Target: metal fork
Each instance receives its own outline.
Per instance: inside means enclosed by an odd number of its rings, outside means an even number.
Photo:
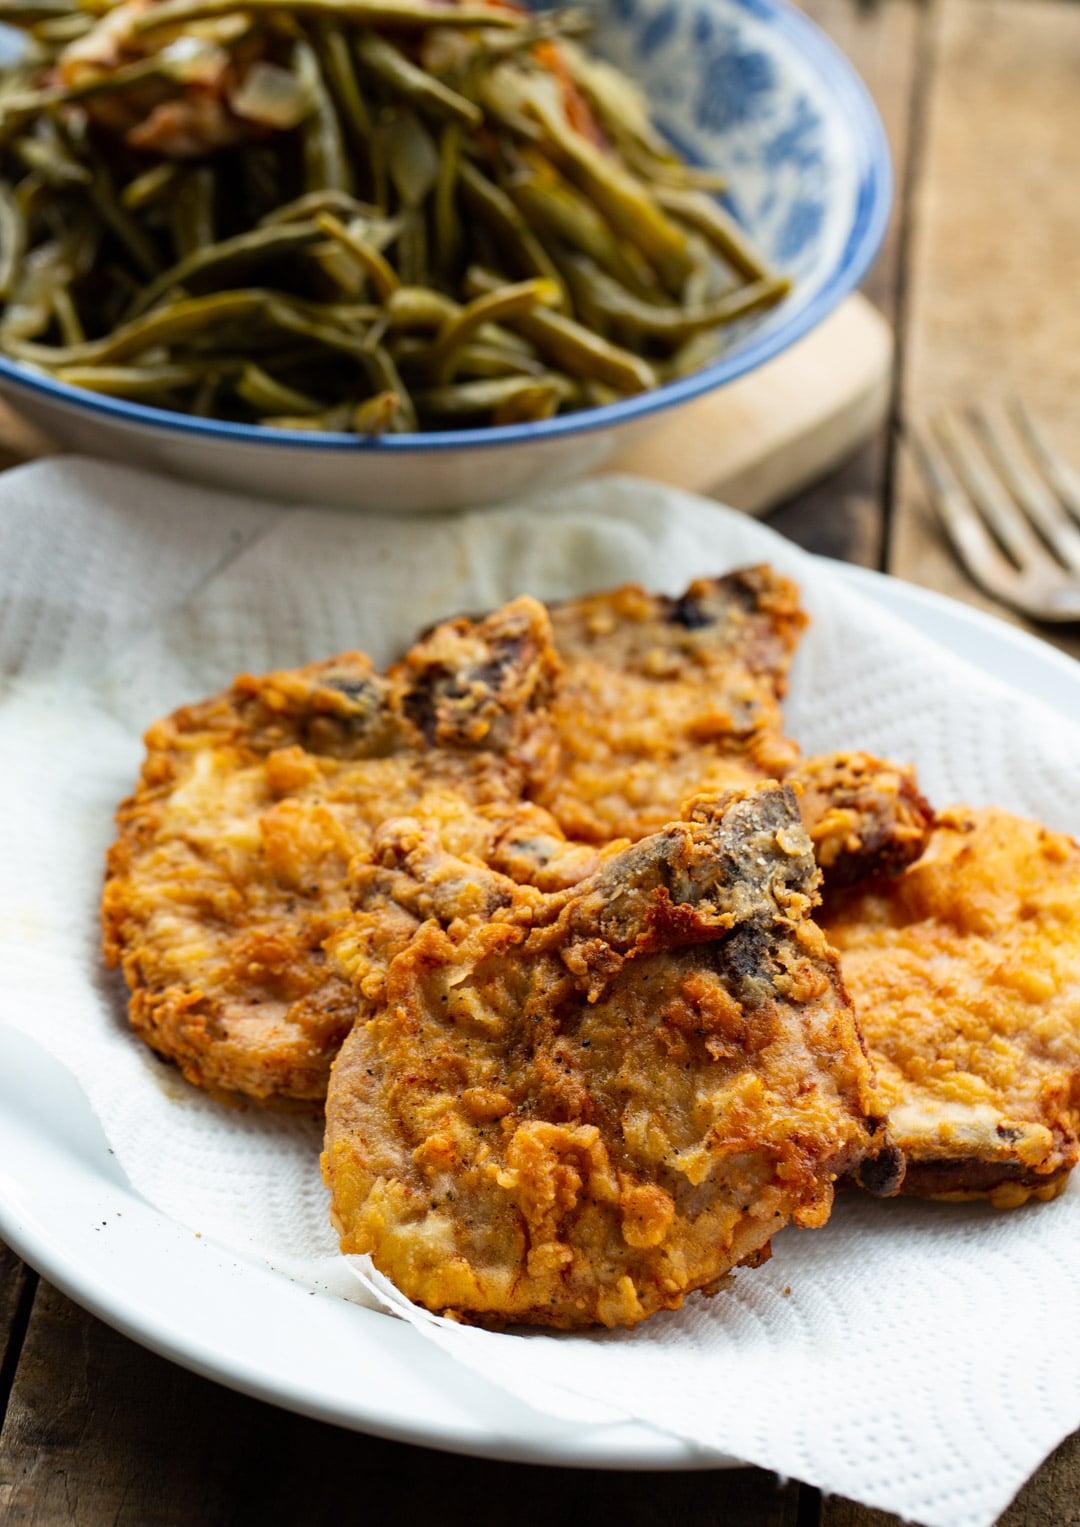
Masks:
[[[992,596],[1041,622],[1080,621],[1080,477],[1050,446],[1024,406],[1017,400],[1001,407],[946,411],[934,417],[926,428],[909,430],[909,438],[945,532],[970,575]]]

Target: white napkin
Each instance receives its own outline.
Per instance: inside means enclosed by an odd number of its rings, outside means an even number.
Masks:
[[[554,597],[634,579],[675,592],[692,576],[766,558],[798,577],[814,621],[796,664],[788,727],[809,751],[851,745],[918,762],[925,790],[938,802],[999,803],[1074,832],[1080,825],[1080,729],[995,683],[855,594],[828,569],[749,519],[651,483],[606,478],[516,508],[416,522],[267,507],[103,464],[64,457],[0,477],[0,1019],[36,1037],[78,1077],[135,1189],[176,1220],[289,1274],[355,1299],[380,1300],[441,1347],[536,1408],[587,1422],[618,1414],[936,1527],[987,1527],[1055,1444],[1080,1423],[1080,1183],[1055,1202],[1001,1215],[985,1207],[843,1198],[825,1230],[782,1232],[766,1268],[737,1275],[734,1289],[628,1332],[585,1336],[497,1335],[458,1327],[413,1310],[377,1277],[358,1280],[336,1251],[317,1168],[320,1130],[314,1122],[222,1109],[185,1084],[127,1032],[120,983],[104,971],[98,952],[97,901],[114,808],[138,773],[141,728],[171,707],[227,684],[235,672],[301,662],[359,645],[384,662],[435,617],[487,608],[522,591]]]

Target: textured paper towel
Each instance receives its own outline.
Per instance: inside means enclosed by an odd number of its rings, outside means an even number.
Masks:
[[[435,617],[488,607],[521,591],[556,597],[633,578],[675,592],[692,576],[767,557],[799,579],[814,622],[795,667],[788,728],[809,750],[855,745],[918,763],[925,789],[936,801],[998,802],[1072,831],[1080,824],[1080,730],[987,678],[855,595],[828,570],[751,521],[656,485],[609,478],[521,508],[417,523],[265,507],[100,464],[68,459],[23,468],[0,479],[0,883],[0,1019],[31,1033],[77,1075],[135,1188],[175,1219],[281,1270],[366,1302],[378,1297],[459,1359],[536,1407],[583,1421],[627,1414],[685,1438],[939,1527],[986,1527],[1059,1438],[1080,1424],[1080,1192],[1003,1216],[983,1207],[843,1200],[822,1232],[784,1231],[768,1266],[737,1277],[734,1290],[626,1332],[592,1336],[498,1335],[456,1327],[411,1310],[376,1278],[363,1283],[336,1254],[317,1171],[319,1131],[314,1122],[222,1110],[183,1083],[126,1032],[121,989],[99,962],[96,906],[113,808],[136,777],[142,727],[166,709],[227,683],[235,671],[298,663],[360,645],[384,662]]]

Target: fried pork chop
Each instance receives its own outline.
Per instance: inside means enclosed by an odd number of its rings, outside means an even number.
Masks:
[[[551,606],[553,629],[563,668],[552,706],[561,752],[558,770],[537,799],[552,812],[568,837],[598,842],[621,838],[636,840],[678,818],[682,803],[694,795],[743,787],[788,773],[798,757],[798,747],[783,735],[780,703],[790,662],[805,621],[795,584],[767,567],[754,567],[719,578],[696,580],[680,598],[652,595],[635,584]]]
[[[997,809],[971,811],[961,807],[941,815],[926,853],[893,883],[828,897],[822,923],[837,950],[889,1111],[889,1129],[908,1162],[903,1192],[943,1198],[987,1197],[1000,1208],[1058,1194],[1077,1159],[1080,1124],[1080,849],[1071,839]]]
[[[695,580],[679,598],[650,594],[635,584],[550,607],[562,669],[551,708],[561,744],[558,768],[537,795],[569,837],[601,843],[617,838],[635,840],[679,817],[683,802],[698,794],[750,787],[772,777],[798,781],[802,787],[801,809],[828,884],[851,884],[871,874],[895,873],[919,856],[929,833],[932,811],[917,789],[913,770],[853,752],[802,759],[797,744],[784,735],[780,705],[795,647],[807,621],[794,583],[767,566],[755,566],[717,578]]]
[[[518,808],[524,792],[551,773],[555,739],[545,708],[557,665],[544,606],[521,598],[482,622],[454,621],[435,628],[385,677],[359,652],[259,678],[242,675],[229,690],[156,723],[146,735],[147,756],[136,792],[118,813],[119,836],[109,854],[103,906],[104,946],[110,964],[121,965],[131,992],[130,1022],[150,1046],[177,1062],[187,1079],[216,1093],[317,1105],[324,1096],[331,1059],[361,1010],[359,994],[328,965],[322,944],[349,910],[348,864],[385,817],[409,810],[436,825],[448,849],[485,856]]]
[[[363,890],[361,915],[400,919],[408,932],[388,970],[373,973],[379,996],[375,1017],[352,1031],[334,1067],[328,1100],[324,1169],[344,1252],[366,1252],[409,1298],[429,1308],[492,1324],[523,1322],[559,1327],[632,1325],[657,1310],[678,1308],[691,1290],[713,1291],[733,1266],[763,1260],[771,1238],[786,1222],[817,1227],[829,1217],[835,1179],[876,1149],[870,1071],[834,955],[809,915],[819,875],[791,790],[774,784],[723,801],[700,798],[690,817],[608,858],[596,874],[572,889],[548,894],[446,853],[433,832],[406,818],[383,828]]]

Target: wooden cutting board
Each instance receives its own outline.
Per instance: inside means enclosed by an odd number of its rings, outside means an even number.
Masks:
[[[827,474],[881,425],[888,411],[894,341],[888,324],[863,296],[855,293],[800,342],[766,365],[714,393],[659,418],[654,431],[603,470],[631,472],[714,497],[734,507],[759,515]]]
[[[603,469],[636,473],[714,497],[748,512],[762,513],[828,472],[879,426],[887,411],[892,359],[892,334],[885,320],[858,294],[851,296],[813,332],[778,358],[743,378],[683,408],[660,414],[650,434]],[[0,468],[56,451],[56,446],[0,403]]]

